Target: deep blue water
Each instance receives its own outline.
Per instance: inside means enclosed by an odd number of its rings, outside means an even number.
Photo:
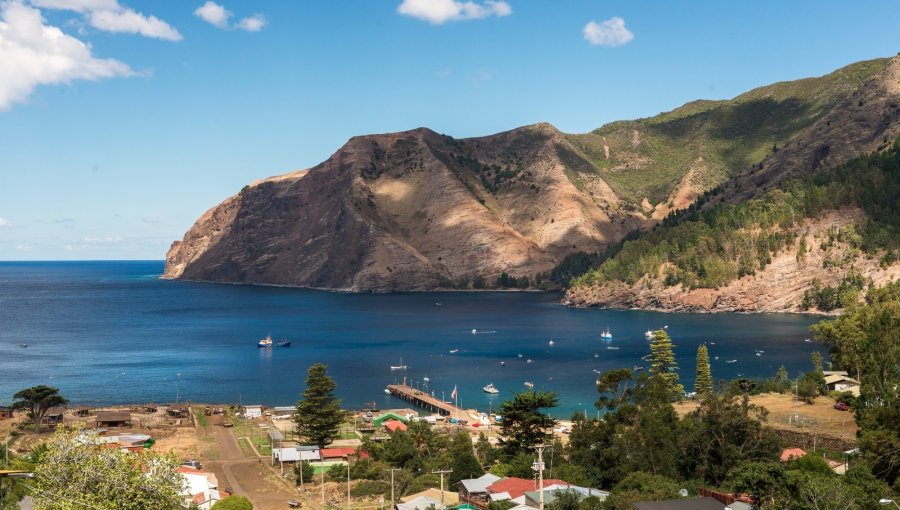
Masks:
[[[793,376],[811,368],[810,353],[822,347],[803,341],[816,318],[802,315],[672,314],[630,311],[579,310],[560,307],[558,294],[508,292],[360,295],[271,287],[212,284],[159,280],[163,262],[0,262],[0,404],[8,403],[17,390],[37,384],[56,385],[64,396],[77,403],[123,403],[183,401],[293,405],[303,390],[306,368],[317,361],[326,363],[347,408],[374,401],[381,407],[402,405],[382,391],[400,376],[388,366],[407,363],[409,378],[419,385],[426,374],[436,395],[448,396],[457,384],[461,406],[487,409],[523,389],[523,381],[560,393],[561,406],[555,414],[565,417],[575,411],[594,412],[596,370],[647,364],[639,358],[650,351],[643,331],[669,326],[685,386],[692,387],[697,345],[709,340],[713,374],[718,379],[738,376],[772,376],[782,363]],[[257,349],[256,340],[266,335],[293,340],[291,348]],[[490,397],[480,389],[492,381],[502,392]],[[598,335],[608,326],[615,338],[604,343]],[[495,333],[472,334],[472,328]]]

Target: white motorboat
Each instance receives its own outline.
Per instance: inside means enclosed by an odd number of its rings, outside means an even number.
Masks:
[[[487,384],[484,388],[483,386],[483,391],[489,394],[498,394],[499,390],[491,383]]]

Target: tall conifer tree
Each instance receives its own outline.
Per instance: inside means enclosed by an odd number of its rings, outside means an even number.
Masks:
[[[713,387],[713,381],[709,359],[707,345],[703,344],[698,347],[696,365],[696,377],[694,391],[699,396],[707,396],[712,393]]]
[[[678,381],[678,367],[675,358],[671,339],[665,330],[658,330],[653,333],[653,339],[651,342],[651,373],[662,378],[671,390],[674,397],[680,398],[684,392],[684,388]]]
[[[295,418],[298,434],[307,441],[322,448],[328,445],[338,436],[339,428],[346,418],[346,414],[340,407],[341,401],[334,396],[335,382],[326,373],[326,365],[319,363],[309,367],[306,383],[306,389],[303,394],[304,398],[298,401]]]

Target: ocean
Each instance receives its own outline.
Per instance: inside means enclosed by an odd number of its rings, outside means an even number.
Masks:
[[[403,372],[389,367],[404,364],[409,383],[445,399],[457,387],[461,406],[488,411],[532,381],[536,389],[558,391],[561,405],[552,413],[565,418],[575,412],[594,414],[596,370],[649,365],[640,358],[650,352],[644,331],[665,327],[673,339],[682,382],[689,390],[693,384],[697,346],[707,341],[714,378],[770,377],[784,364],[792,377],[812,369],[810,354],[817,349],[828,359],[824,347],[804,341],[817,317],[792,314],[670,314],[650,312],[570,309],[559,305],[560,294],[531,292],[468,292],[353,294],[261,286],[216,284],[161,280],[162,261],[0,262],[0,405],[8,404],[17,390],[40,384],[55,386],[73,403],[92,404],[193,402],[294,405],[303,390],[307,367],[318,362],[326,363],[346,408],[359,408],[370,402],[381,408],[406,407],[406,403],[384,394],[385,385],[401,380]],[[275,340],[290,339],[293,346],[258,350],[255,342],[269,333]],[[492,382],[501,392],[491,396],[481,389]],[[609,327],[613,340],[601,340],[600,333]]]

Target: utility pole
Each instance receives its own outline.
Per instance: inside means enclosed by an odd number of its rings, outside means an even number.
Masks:
[[[538,473],[539,493],[539,510],[544,510],[544,502],[543,479],[543,470],[544,466],[542,454],[544,449],[547,445],[541,444],[533,446],[536,451],[537,451],[538,457],[537,463],[535,465],[535,469]]]
[[[444,474],[452,473],[452,469],[447,470],[435,470],[431,472],[434,474],[439,474],[440,476],[441,503],[441,509],[446,508],[444,500],[445,500],[444,491]]]
[[[390,469],[391,479],[391,506],[392,510],[395,502],[394,485],[394,472],[402,469],[400,468],[392,468]]]

